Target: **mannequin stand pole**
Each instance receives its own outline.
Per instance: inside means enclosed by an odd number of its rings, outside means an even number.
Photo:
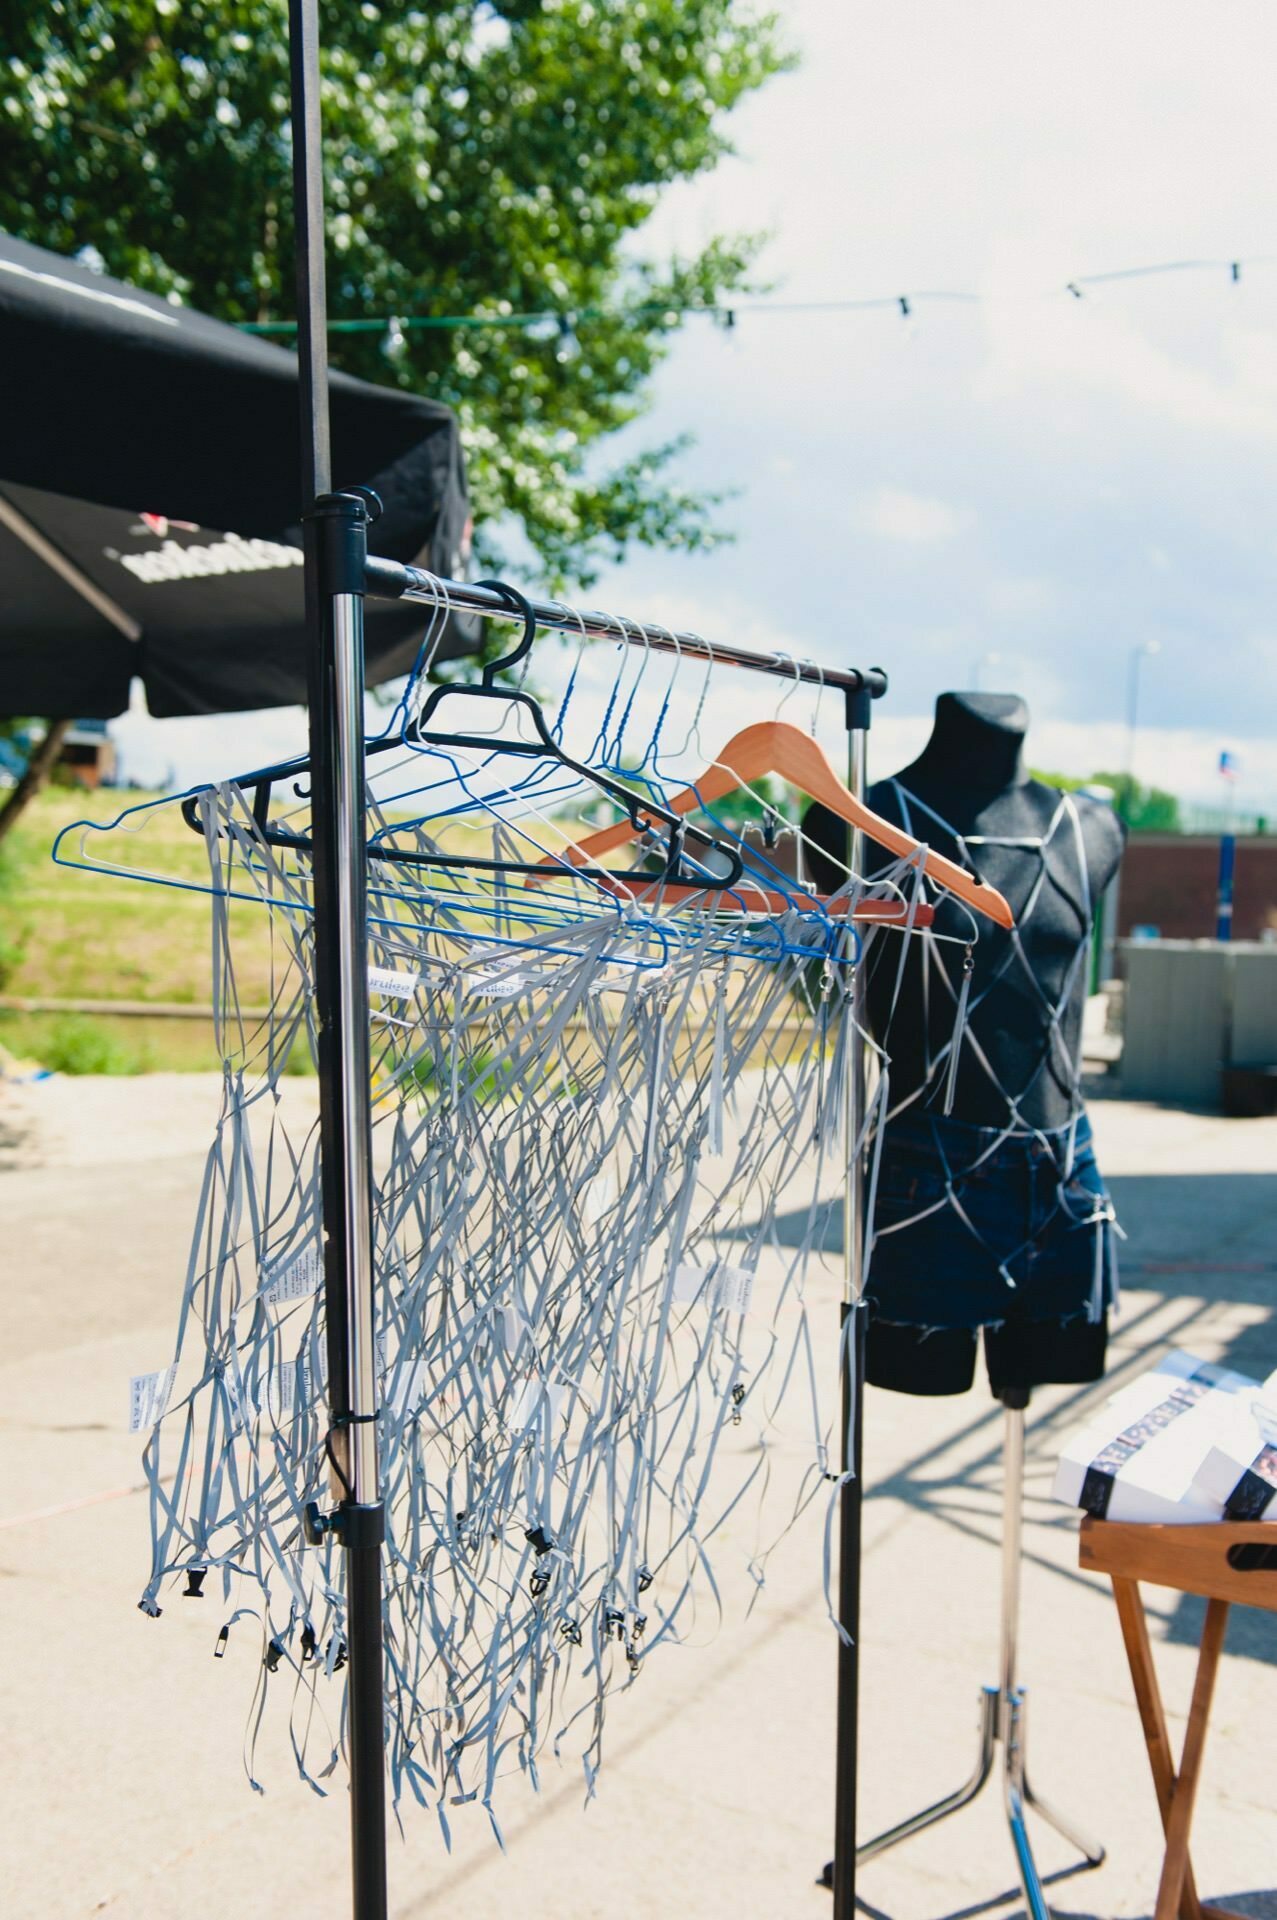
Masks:
[[[1022,1557],[1022,1522],[1025,1440],[1025,1404],[1012,1404],[1021,1395],[1005,1392],[1000,1683],[981,1690],[979,1748],[975,1768],[967,1783],[934,1805],[910,1817],[858,1848],[857,1861],[864,1863],[972,1803],[993,1775],[997,1747],[1001,1743],[1004,1802],[1029,1920],[1051,1920],[1028,1834],[1025,1814],[1031,1809],[1080,1851],[1087,1867],[1098,1867],[1106,1857],[1104,1848],[1078,1831],[1033,1792],[1026,1771],[1026,1691],[1016,1680]]]

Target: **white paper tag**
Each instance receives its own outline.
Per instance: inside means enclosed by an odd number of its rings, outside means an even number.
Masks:
[[[386,1389],[384,1398],[386,1409],[391,1413],[400,1414],[421,1400],[425,1388],[427,1375],[424,1361],[417,1360],[406,1364],[399,1363],[395,1370],[385,1376]]]
[[[316,1381],[329,1379],[319,1340],[315,1340],[308,1348],[303,1348],[298,1356],[292,1377],[296,1391],[296,1403],[302,1407],[311,1407],[319,1397],[319,1388]],[[314,1362],[319,1356],[319,1368]]]
[[[697,1301],[716,1310],[747,1314],[750,1310],[755,1273],[751,1268],[721,1264],[711,1269],[683,1263],[674,1269],[671,1296],[675,1303],[689,1303]]]
[[[271,1373],[267,1382],[266,1407],[269,1417],[278,1424],[292,1417],[296,1404],[296,1396],[298,1363],[293,1361],[282,1361]]]
[[[510,1426],[515,1431],[523,1431],[539,1421],[542,1401],[547,1400],[551,1427],[555,1425],[562,1412],[570,1390],[565,1383],[547,1383],[537,1377],[527,1381],[510,1417]]]
[[[251,1402],[244,1379],[238,1369],[237,1359],[232,1355],[232,1368],[223,1372],[222,1379],[227,1401],[232,1432],[238,1432],[245,1427],[250,1416],[255,1410]]]
[[[262,1288],[262,1296],[267,1303],[278,1305],[289,1304],[314,1294],[323,1282],[323,1263],[321,1249],[312,1242],[301,1253],[269,1270]]]
[[[593,1226],[615,1205],[617,1194],[615,1179],[610,1172],[604,1171],[593,1178],[585,1188],[580,1200],[580,1213],[583,1224]]]
[[[522,973],[508,973],[477,972],[465,974],[464,989],[467,995],[488,999],[503,999],[513,997],[523,991],[526,984],[526,976]]]
[[[512,1355],[517,1352],[524,1333],[529,1330],[529,1322],[519,1308],[512,1306],[505,1306],[499,1309],[502,1322],[504,1341],[508,1353]]]
[[[128,1431],[134,1433],[150,1430],[164,1414],[176,1377],[177,1366],[175,1361],[168,1369],[131,1377],[129,1385],[129,1408]]]
[[[717,1306],[733,1313],[749,1314],[755,1277],[755,1272],[752,1268],[724,1265],[718,1269],[718,1287]]]
[[[671,1294],[673,1302],[681,1304],[690,1304],[698,1299],[710,1278],[710,1270],[693,1265],[681,1264],[674,1269]],[[705,1294],[706,1304],[712,1304],[711,1294]]]
[[[368,973],[369,991],[386,998],[405,1000],[412,998],[420,982],[420,976],[416,973],[376,967],[370,967]]]

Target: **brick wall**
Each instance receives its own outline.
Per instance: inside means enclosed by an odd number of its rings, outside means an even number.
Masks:
[[[1211,938],[1215,934],[1219,846],[1217,837],[1142,833],[1130,838],[1121,871],[1119,898],[1119,934],[1125,938],[1137,924],[1156,926],[1163,938]],[[1257,940],[1267,928],[1277,928],[1277,836],[1255,835],[1237,838],[1234,889],[1233,938],[1241,940]]]

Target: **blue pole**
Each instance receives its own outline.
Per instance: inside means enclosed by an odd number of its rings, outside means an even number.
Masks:
[[[1220,941],[1230,941],[1232,934],[1235,856],[1236,848],[1236,836],[1230,833],[1221,835],[1220,846],[1217,897],[1216,939]]]

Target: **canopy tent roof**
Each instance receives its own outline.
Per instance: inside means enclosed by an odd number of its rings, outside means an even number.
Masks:
[[[303,701],[306,693],[300,557],[299,386],[296,357],[268,342],[0,234],[0,356],[10,375],[4,434],[0,438],[0,712],[112,716],[127,709],[132,679],[142,678],[151,712],[161,715],[238,710]],[[333,469],[337,485],[371,484],[385,502],[374,540],[377,552],[454,576],[465,571],[470,518],[456,418],[439,403],[337,374],[332,377]],[[428,613],[420,605],[369,602],[367,628],[368,682],[391,679],[412,667]],[[439,653],[445,658],[474,650],[477,623],[453,619]]]

